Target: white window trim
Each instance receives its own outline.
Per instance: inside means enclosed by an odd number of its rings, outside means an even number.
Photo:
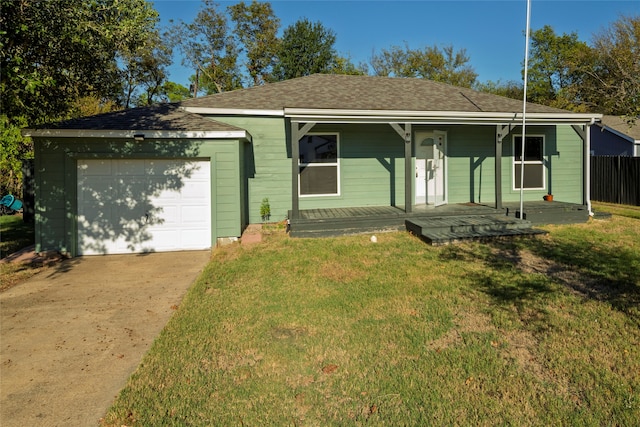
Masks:
[[[330,163],[301,163],[298,156],[298,196],[301,198],[328,197],[339,197],[341,194],[341,190],[340,151],[340,132],[311,132],[304,135],[304,136],[323,135],[336,135],[337,153],[336,162]],[[337,193],[319,194],[301,194],[300,167],[322,167],[324,166],[336,166],[337,182]],[[300,141],[297,142],[299,145]]]
[[[525,187],[523,191],[535,191],[546,190],[547,186],[547,168],[545,164],[546,148],[546,139],[544,134],[527,134],[526,138],[534,137],[538,137],[542,138],[542,159],[539,161],[524,161],[524,164],[542,165],[543,171],[542,175],[543,177],[543,182],[542,187],[529,188]],[[521,161],[516,159],[516,138],[523,136],[520,134],[513,135],[512,144],[512,191],[520,191],[519,184],[521,183],[516,183],[516,166],[521,164]],[[524,152],[520,154],[524,157]]]

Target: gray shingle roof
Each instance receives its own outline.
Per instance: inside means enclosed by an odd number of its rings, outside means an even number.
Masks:
[[[619,116],[606,115],[603,116],[601,125],[603,125],[623,134],[627,135],[635,140],[640,140],[640,116],[636,121],[635,125],[631,125],[625,120]]]
[[[182,101],[181,105],[185,107],[281,110],[285,108],[299,108],[353,110],[439,111],[456,112],[522,112],[522,101],[423,79],[315,74],[310,76],[244,89],[221,93],[199,98]],[[567,111],[530,103],[526,106],[529,113],[568,113]]]
[[[42,126],[38,129],[100,130],[163,131],[232,131],[241,130],[240,128],[205,118],[199,115],[187,112],[179,108],[179,104],[161,104],[153,106],[136,108],[69,120]]]

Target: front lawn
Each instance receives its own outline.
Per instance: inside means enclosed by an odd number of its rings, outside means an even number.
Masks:
[[[252,247],[232,246],[219,249],[102,422],[106,426],[218,425],[222,426],[305,425],[635,425],[640,417],[640,220],[616,216],[609,220],[590,220],[588,224],[548,227],[549,236],[510,242],[431,247],[405,232],[378,235],[377,244],[365,236],[324,239],[290,239],[280,232],[266,236],[262,244]]]
[[[615,204],[602,202],[593,202],[592,204],[594,209],[597,211],[603,211],[612,214],[629,217],[630,218],[640,219],[640,206],[636,206]]]
[[[17,251],[34,243],[34,228],[33,224],[29,224],[24,222],[21,214],[17,214],[13,215],[0,215],[0,260]]]

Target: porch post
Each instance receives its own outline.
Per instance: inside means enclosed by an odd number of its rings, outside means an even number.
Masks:
[[[504,138],[515,128],[514,124],[503,125],[498,124],[496,127],[495,162],[495,209],[503,209],[502,188],[502,151],[503,147],[502,143]]]
[[[590,183],[590,170],[591,166],[590,161],[590,125],[579,126],[577,125],[572,125],[573,129],[583,141],[583,205],[587,206],[591,216]]]
[[[389,125],[402,137],[404,142],[405,172],[405,213],[411,213],[413,209],[413,181],[412,158],[412,130],[411,123],[405,123],[404,130],[399,123],[390,122]]]
[[[413,210],[413,180],[414,182],[412,164],[412,132],[410,123],[406,123],[405,126],[404,145],[405,149],[404,151],[405,157],[405,212],[410,214]]]
[[[496,127],[495,160],[495,175],[494,179],[495,185],[495,207],[497,210],[502,209],[502,152],[502,143],[503,137],[502,132],[502,128],[499,124]]]
[[[299,169],[299,144],[298,142],[300,138],[298,125],[297,121],[290,124],[292,164],[292,210],[292,218],[295,219],[299,218],[299,183],[298,179]]]
[[[303,137],[317,124],[314,122],[304,123],[301,128],[299,122],[291,122],[290,126],[291,132],[292,175],[292,218],[299,218],[299,150],[299,140]]]

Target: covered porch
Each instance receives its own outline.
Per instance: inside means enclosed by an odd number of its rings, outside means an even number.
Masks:
[[[443,244],[463,240],[539,234],[544,233],[532,226],[542,224],[577,223],[586,222],[590,214],[586,205],[556,201],[552,202],[537,201],[524,203],[524,216],[520,220],[519,203],[503,203],[501,209],[490,205],[471,203],[449,204],[436,207],[430,206],[414,206],[410,213],[401,206],[378,206],[300,210],[297,216],[289,215],[290,236],[295,237],[328,237],[344,235],[408,230],[434,244]]]
[[[310,212],[338,212],[347,217],[364,205],[374,209],[381,208],[377,213],[385,217],[407,217],[432,211],[432,205],[441,205],[434,212],[459,212],[466,201],[482,203],[472,205],[495,209],[494,213],[504,210],[514,212],[515,205],[511,204],[519,190],[520,163],[514,166],[517,155],[511,145],[521,123],[521,115],[500,113],[449,114],[444,117],[426,115],[422,112],[369,112],[284,109],[288,122],[288,143],[291,161],[291,207],[287,218],[300,222],[311,220]],[[526,165],[526,176],[534,176],[535,185],[525,181],[525,201],[537,199],[539,192],[555,190],[567,182],[566,175],[571,173],[572,191],[571,202],[589,205],[589,122],[583,117],[541,114],[530,114],[528,119],[538,133],[549,134],[536,137],[541,141],[536,166]],[[331,142],[334,146],[343,145],[347,148],[336,148],[327,159],[308,160],[307,145],[302,142],[308,135],[339,134],[346,133],[344,145],[335,135]],[[379,176],[366,175],[356,176],[352,171],[371,172],[352,159],[368,158],[377,160],[386,169],[388,184],[381,185]],[[375,132],[392,131],[386,137],[387,148],[376,147],[373,155],[366,152],[371,134],[364,134],[372,126],[378,126]],[[566,128],[581,144],[569,147],[569,154],[564,150],[562,160],[558,148],[558,125],[564,125],[564,149],[568,139]],[[427,187],[433,184],[439,187],[427,190],[425,200],[424,178],[419,172],[419,162],[429,164],[426,174],[438,170],[438,182],[426,182]],[[418,153],[429,139],[432,145],[426,153]],[[328,183],[310,189],[310,181]],[[379,198],[389,192],[388,206]],[[493,169],[481,176],[483,166]],[[332,175],[321,175],[318,171],[332,171]],[[354,152],[353,146],[361,144],[360,152]],[[361,141],[354,142],[356,134],[361,134]],[[549,139],[547,149],[543,138]],[[352,182],[359,182],[360,187],[355,187]],[[424,134],[432,135],[423,141]],[[567,161],[572,171],[567,172]],[[364,194],[369,203],[363,203]]]

